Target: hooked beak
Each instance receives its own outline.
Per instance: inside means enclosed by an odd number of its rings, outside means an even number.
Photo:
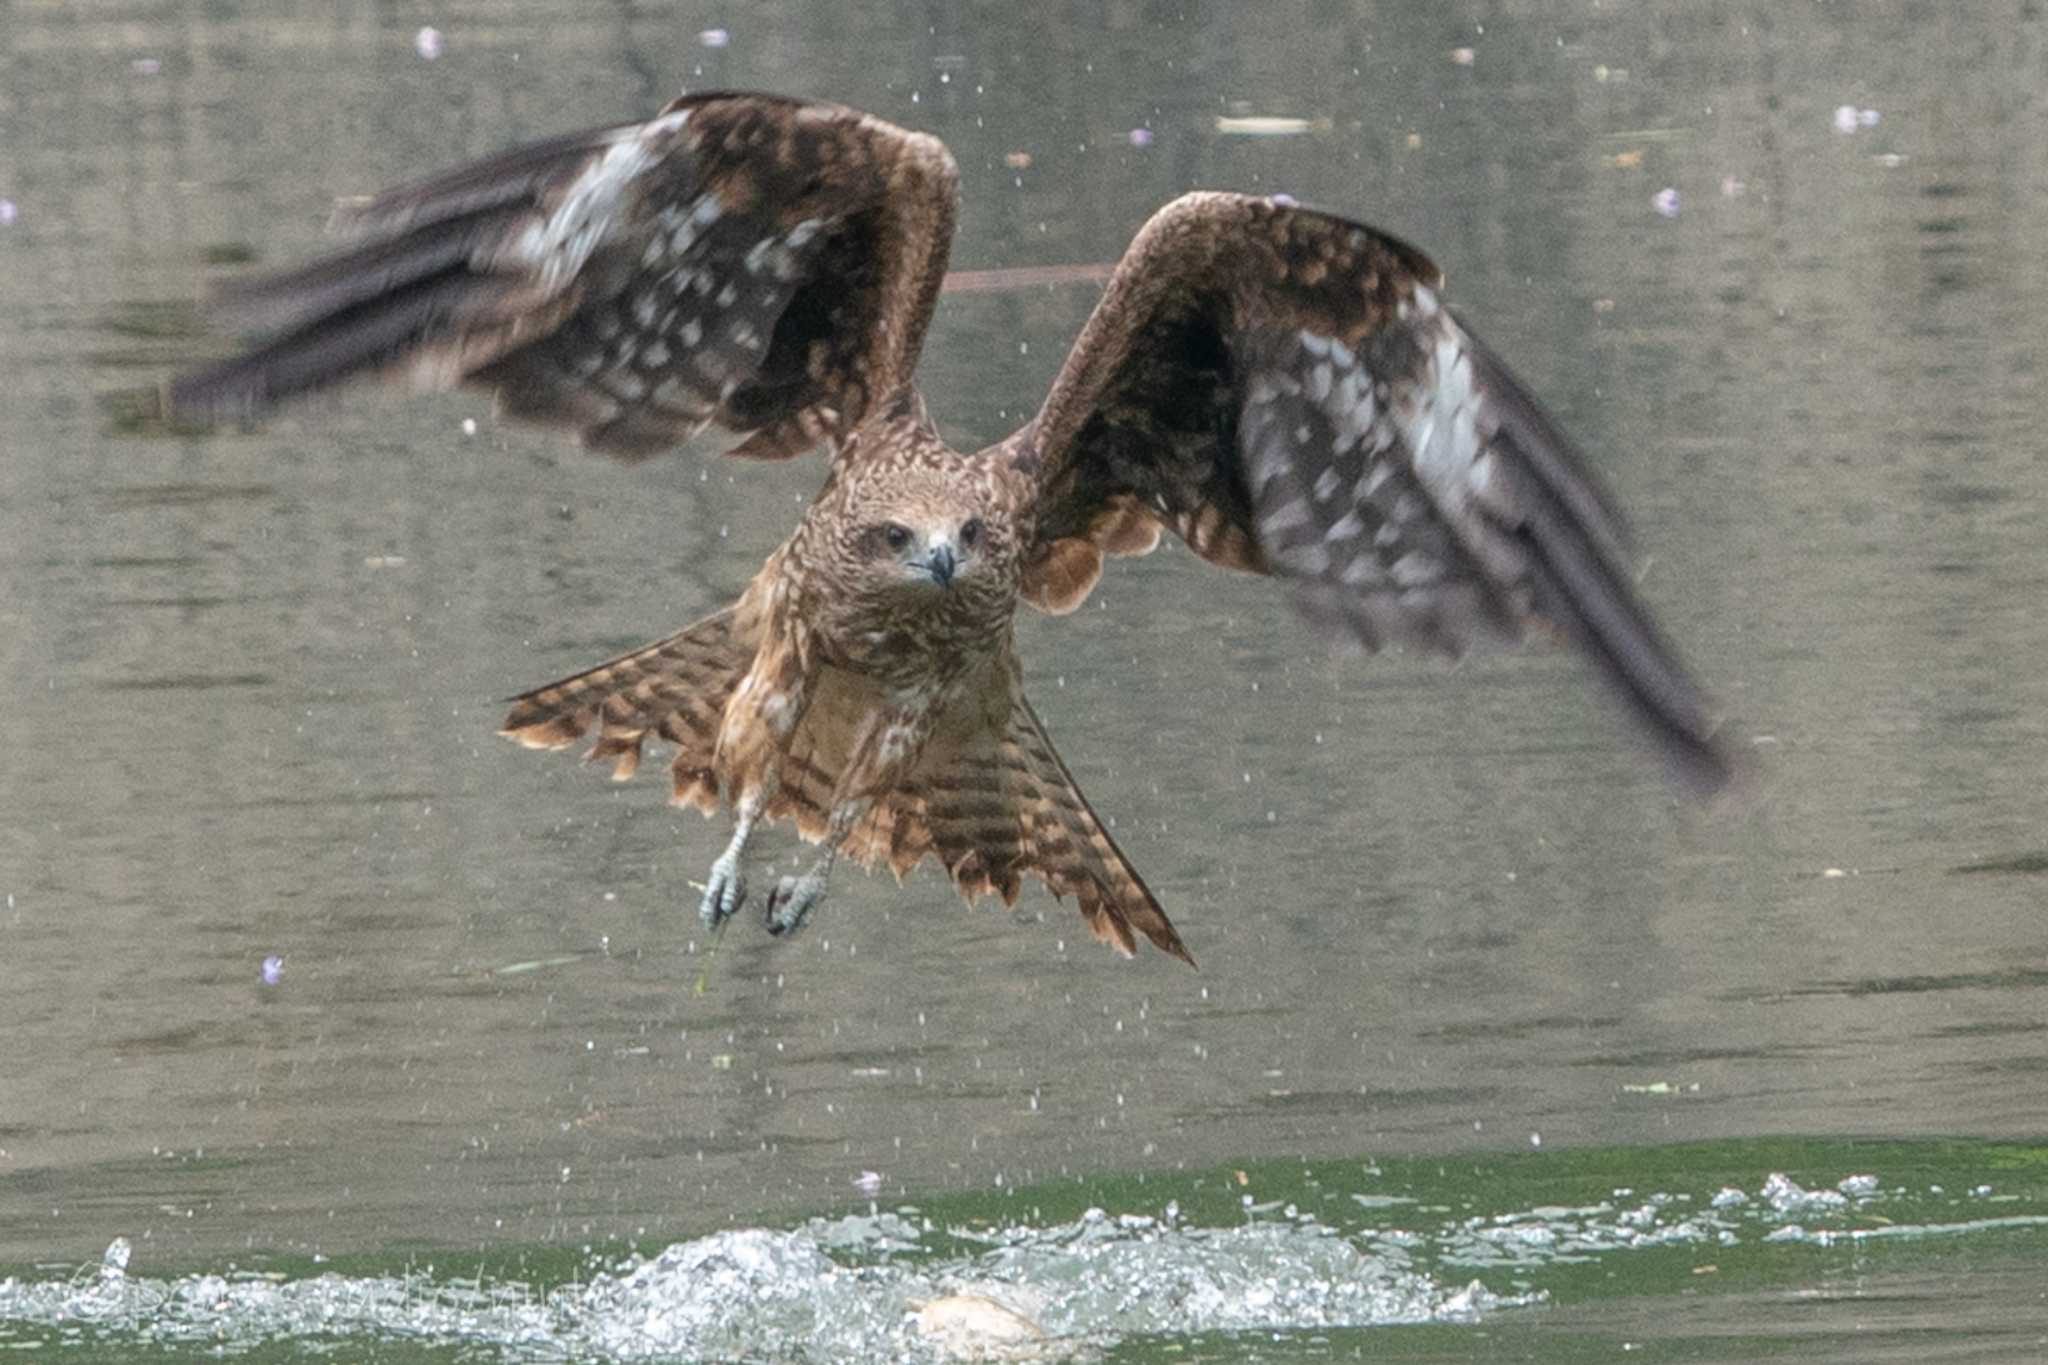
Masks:
[[[955,575],[957,563],[953,548],[950,544],[940,542],[932,546],[928,552],[924,566],[932,579],[940,588],[949,588]]]

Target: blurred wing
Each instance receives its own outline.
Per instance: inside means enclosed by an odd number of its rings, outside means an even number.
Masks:
[[[1099,577],[1102,554],[1143,552],[1166,525],[1207,560],[1288,580],[1297,606],[1316,625],[1344,631],[1370,648],[1397,641],[1457,655],[1476,644],[1520,640],[1540,623],[1577,642],[1688,783],[1711,792],[1731,775],[1704,700],[1634,594],[1619,513],[1570,445],[1498,359],[1436,299],[1439,271],[1417,250],[1349,221],[1269,200],[1195,193],[1161,210],[1133,241],[1035,421],[1012,439],[1013,460],[1038,483],[1040,544],[1026,577],[1025,596],[1048,611],[1072,610]]]
[[[509,416],[572,428],[589,447],[635,458],[677,445],[709,422],[752,436],[733,453],[780,459],[852,428],[870,403],[908,381],[943,277],[955,218],[955,166],[941,142],[841,107],[752,94],[701,94],[676,100],[653,120],[540,141],[342,209],[341,220],[367,234],[361,245],[288,272],[235,284],[223,293],[226,310],[271,335],[249,355],[172,381],[170,408],[198,415],[244,414],[372,371],[432,390],[469,384],[494,390]]]

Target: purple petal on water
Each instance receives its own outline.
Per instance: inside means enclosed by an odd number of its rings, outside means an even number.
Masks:
[[[1859,126],[1859,115],[1856,106],[1844,104],[1836,109],[1833,116],[1833,126],[1838,133],[1853,134]]]
[[[1134,147],[1141,148],[1151,145],[1154,136],[1152,130],[1142,127],[1138,127],[1130,130],[1127,136],[1129,144]]]
[[[440,30],[430,26],[424,26],[418,30],[415,36],[415,50],[422,59],[430,61],[437,59],[442,54],[444,47],[444,39]]]
[[[0,198],[0,227],[9,226],[16,222],[18,215],[18,205],[10,199]]]
[[[266,986],[276,986],[281,982],[284,968],[284,957],[273,954],[264,959],[261,968],[261,981]]]
[[[1680,214],[1680,196],[1677,189],[1667,186],[1652,197],[1652,207],[1661,217],[1674,218]]]
[[[877,1172],[870,1170],[863,1170],[851,1181],[856,1189],[865,1195],[873,1195],[880,1192],[884,1178]]]
[[[1298,206],[1299,202],[1293,195],[1283,192],[1272,194],[1269,198],[1274,204],[1286,207]]]
[[[722,27],[714,27],[700,31],[698,38],[699,44],[707,48],[722,49],[729,45],[731,36],[728,30]]]
[[[1857,125],[1862,128],[1874,127],[1881,121],[1881,113],[1875,109],[1863,108],[1857,111]]]

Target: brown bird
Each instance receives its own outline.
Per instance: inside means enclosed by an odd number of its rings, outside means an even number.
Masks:
[[[1731,774],[1704,700],[1632,591],[1618,511],[1564,437],[1494,354],[1439,299],[1440,272],[1420,251],[1365,226],[1277,199],[1190,193],[1156,212],[1129,246],[1037,415],[994,447],[965,455],[942,442],[910,380],[945,272],[955,218],[956,168],[941,142],[844,107],[758,94],[709,93],[678,98],[652,121],[554,137],[345,208],[364,243],[303,268],[230,286],[225,302],[271,335],[248,355],[172,381],[166,400],[177,413],[234,417],[364,373],[491,390],[507,415],[572,428],[589,448],[634,459],[679,445],[710,423],[745,436],[730,455],[781,460],[823,442],[832,458],[822,491],[736,603],[659,642],[517,698],[503,732],[531,747],[562,748],[595,728],[592,755],[629,777],[650,736],[673,746],[673,800],[735,815],[731,841],[712,866],[700,913],[715,927],[742,906],[747,842],[759,823],[789,818],[823,855],[767,898],[768,928],[791,932],[817,907],[838,854],[904,872],[934,854],[970,901],[992,891],[1013,902],[1027,873],[1075,899],[1095,936],[1129,955],[1138,935],[1192,963],[1169,919],[1075,785],[1025,697],[1012,626],[1018,602],[1058,615],[1084,601],[1109,555],[1144,554],[1169,529],[1208,562],[1275,577],[1318,632],[1444,652],[1552,631],[1576,644],[1689,786],[1710,793]]]

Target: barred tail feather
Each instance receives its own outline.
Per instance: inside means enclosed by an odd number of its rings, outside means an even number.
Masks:
[[[1056,893],[1074,895],[1094,937],[1128,956],[1135,952],[1134,930],[1165,952],[1195,967],[1195,961],[1156,899],[1077,786],[1028,702],[1020,694],[1016,700],[1006,747],[1022,755],[1042,800],[1032,812],[1031,845],[1034,868]]]
[[[928,853],[936,856],[969,902],[991,893],[1014,904],[1025,873],[1039,878],[1056,896],[1073,896],[1093,936],[1126,956],[1134,955],[1139,934],[1166,953],[1194,965],[1193,958],[1151,892],[1079,790],[1025,698],[1016,695],[1005,731],[984,744],[953,752],[941,762],[919,773],[911,786],[893,796],[849,841],[850,851],[869,863],[886,861],[902,876]]]

